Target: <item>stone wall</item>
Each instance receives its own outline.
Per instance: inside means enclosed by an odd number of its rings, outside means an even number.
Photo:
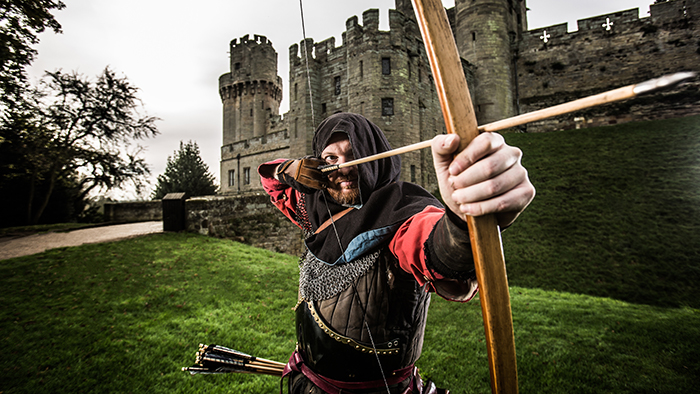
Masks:
[[[145,221],[158,221],[162,220],[162,207],[161,200],[156,200],[152,201],[125,202],[115,203],[104,203],[104,216],[106,222],[117,223],[125,223]]]
[[[446,131],[425,51],[409,0],[396,0],[396,10],[389,10],[389,31],[379,30],[379,10],[368,9],[361,15],[348,18],[341,40],[331,37],[318,42],[311,38],[289,47],[289,110],[282,118],[278,113],[282,84],[276,74],[276,51],[264,36],[244,37],[231,43],[231,71],[221,77],[220,91],[224,109],[223,142],[221,153],[221,194],[242,194],[262,190],[255,170],[260,163],[277,158],[296,158],[311,154],[314,128],[326,117],[342,110],[364,115],[382,129],[394,148],[426,140]],[[514,113],[526,113],[679,71],[700,71],[700,6],[688,1],[676,0],[651,5],[650,17],[640,18],[638,8],[578,20],[578,31],[569,33],[567,23],[528,30],[525,0],[456,0],[456,6],[446,11],[462,55],[465,73],[480,124]],[[540,132],[607,125],[635,121],[672,118],[700,114],[700,77],[682,87],[523,125],[521,131]],[[437,183],[429,149],[402,154],[402,180],[415,182],[433,192]]]
[[[436,135],[446,132],[430,69],[418,27],[407,1],[395,10],[389,10],[389,31],[379,30],[379,10],[371,9],[364,11],[360,20],[356,15],[347,19],[341,45],[336,45],[336,39],[332,37],[319,42],[310,39],[290,47],[290,112],[284,116],[290,119],[290,130],[300,129],[299,133],[291,132],[291,153],[296,156],[310,154],[310,143],[314,128],[309,116],[311,106],[309,101],[308,82],[310,77],[316,123],[337,112],[344,111],[362,114],[382,129],[393,147],[399,147],[430,139]],[[422,150],[402,155],[402,180],[415,182],[431,190],[437,188],[430,151]],[[308,75],[304,53],[304,47],[313,48],[310,52]],[[465,61],[465,69],[471,77],[474,67]]]
[[[651,17],[639,18],[639,9],[634,9],[578,20],[578,30],[570,33],[566,23],[529,31],[523,35],[517,66],[518,70],[520,113],[528,112],[680,71],[697,71],[700,60],[700,7],[686,7],[683,1],[671,1],[652,5],[650,9]],[[686,116],[700,114],[700,78],[680,88],[594,108],[527,125],[527,132],[535,132],[598,126],[635,121]]]
[[[287,219],[270,201],[269,197],[264,193],[249,193],[244,195],[230,196],[217,196],[197,197],[189,199],[185,202],[187,231],[215,237],[229,239],[273,251],[297,256],[301,254],[302,238],[301,230]]]
[[[225,145],[221,149],[221,175],[222,187],[222,194],[246,193],[256,190],[262,190],[262,185],[256,169],[262,163],[276,159],[290,157],[288,132],[284,130]]]

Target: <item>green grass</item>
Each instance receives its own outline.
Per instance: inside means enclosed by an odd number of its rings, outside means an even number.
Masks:
[[[697,295],[700,272],[700,116],[677,119],[534,135],[515,134],[507,136],[509,143],[521,147],[524,153],[523,161],[537,190],[537,197],[512,229],[505,231],[503,236],[511,285],[610,297],[630,302],[662,306],[683,306],[700,307],[700,299]]]
[[[676,120],[535,135],[508,135],[509,142],[522,147],[538,197],[517,223],[503,234],[511,291],[521,393],[688,393],[700,386],[700,302],[696,298],[700,257],[700,116]],[[169,233],[153,235],[117,242],[51,250],[41,254],[0,261],[0,393],[270,393],[278,391],[277,378],[251,375],[190,376],[179,368],[192,365],[198,343],[221,344],[265,358],[286,361],[295,344],[292,306],[296,303],[297,258],[205,236]],[[423,355],[418,365],[423,373],[454,393],[485,393],[490,391],[480,306],[476,300],[466,304],[452,303],[433,297]]]

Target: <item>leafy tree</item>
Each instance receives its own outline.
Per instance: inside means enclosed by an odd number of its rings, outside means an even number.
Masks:
[[[51,28],[55,33],[61,33],[61,26],[55,19],[51,12],[65,8],[65,4],[59,0],[0,0],[0,88],[2,92],[2,100],[8,104],[18,97],[26,80],[25,67],[31,64],[37,52],[31,47],[39,42],[37,34]]]
[[[180,148],[173,155],[168,157],[166,168],[164,173],[158,176],[158,182],[155,190],[153,194],[153,199],[162,199],[166,194],[176,192],[186,192],[189,197],[208,195],[212,195],[216,193],[218,189],[215,183],[215,178],[209,171],[208,167],[201,158],[199,149],[196,143],[191,141],[185,144],[180,140]]]
[[[141,155],[142,148],[133,141],[157,135],[156,117],[140,116],[139,111],[141,104],[136,94],[138,89],[130,84],[126,78],[117,77],[108,67],[93,82],[76,73],[48,72],[37,88],[28,91],[20,105],[12,106],[0,120],[0,181],[24,186],[14,192],[21,193],[25,199],[26,224],[37,223],[48,205],[56,185],[62,183],[74,184],[77,189],[75,196],[78,200],[84,200],[91,191],[119,188],[131,182],[138,191],[146,185],[150,170]]]

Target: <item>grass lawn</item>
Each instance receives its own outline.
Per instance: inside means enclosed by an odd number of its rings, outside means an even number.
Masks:
[[[521,393],[690,393],[700,387],[700,301],[696,296],[700,270],[700,116],[669,121],[533,135],[508,135],[509,142],[521,147],[538,196],[520,220],[503,234],[511,291]],[[36,255],[0,261],[0,393],[272,393],[279,390],[276,377],[243,375],[190,376],[179,369],[193,364],[198,343],[225,345],[264,358],[285,361],[295,346],[292,310],[296,300],[297,258],[199,235],[168,233],[115,242],[52,250]],[[419,363],[422,372],[453,393],[486,393],[490,391],[480,306],[476,300],[466,304],[451,303],[433,297],[423,355]]]

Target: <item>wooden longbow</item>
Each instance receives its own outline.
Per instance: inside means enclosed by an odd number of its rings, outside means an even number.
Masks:
[[[510,299],[505,264],[499,227],[494,214],[477,217],[465,216],[468,224],[482,309],[490,373],[492,394],[517,393],[518,389],[516,357]],[[458,51],[443,4],[440,0],[412,0],[413,5],[429,59],[446,126],[447,132],[459,135],[461,139],[460,151],[464,149],[479,133],[475,114]]]

